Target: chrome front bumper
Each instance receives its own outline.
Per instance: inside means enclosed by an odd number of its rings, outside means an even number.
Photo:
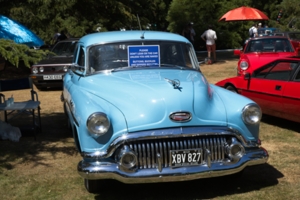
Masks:
[[[162,182],[183,181],[204,178],[216,177],[228,175],[240,172],[245,168],[249,166],[257,165],[266,163],[268,159],[268,154],[266,150],[258,147],[246,151],[245,155],[238,161],[234,163],[219,162],[213,163],[209,166],[205,164],[206,165],[192,166],[175,168],[167,167],[169,168],[164,168],[160,171],[158,170],[159,166],[155,169],[138,169],[134,172],[126,172],[120,169],[118,163],[112,162],[104,162],[98,161],[94,162],[90,162],[83,160],[79,162],[78,167],[78,171],[81,176],[85,179],[95,180],[100,179],[114,179],[124,183],[147,183]]]

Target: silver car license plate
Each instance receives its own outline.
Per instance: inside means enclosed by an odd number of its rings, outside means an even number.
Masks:
[[[62,79],[62,75],[44,75],[43,78],[43,80],[61,80]]]
[[[173,167],[189,166],[194,165],[200,165],[201,163],[202,149],[186,149],[184,150],[170,150],[170,166]]]

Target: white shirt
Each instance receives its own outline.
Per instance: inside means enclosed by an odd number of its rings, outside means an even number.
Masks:
[[[258,34],[257,28],[255,26],[252,30],[253,34],[253,37],[256,37]]]
[[[215,44],[215,40],[217,39],[216,32],[211,29],[206,30],[201,36],[202,38],[205,37],[206,39],[206,45],[211,45]]]

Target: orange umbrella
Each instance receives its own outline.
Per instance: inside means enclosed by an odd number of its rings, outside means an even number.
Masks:
[[[224,22],[233,21],[244,21],[263,20],[269,20],[269,18],[261,11],[257,9],[251,7],[247,7],[243,6],[242,7],[236,8],[229,11],[220,18],[219,21],[226,21]]]

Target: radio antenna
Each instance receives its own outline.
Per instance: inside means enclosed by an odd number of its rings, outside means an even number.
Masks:
[[[140,29],[142,32],[142,29],[139,18],[138,14],[137,13],[137,17]],[[144,39],[144,31],[141,36],[141,39]]]

